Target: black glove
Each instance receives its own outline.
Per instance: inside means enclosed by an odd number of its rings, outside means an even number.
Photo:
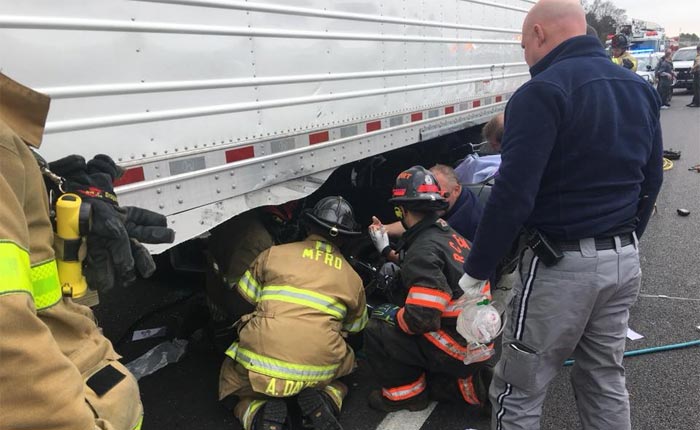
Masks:
[[[113,189],[113,181],[123,173],[123,169],[116,165],[111,158],[105,155],[98,155],[87,163],[82,156],[72,155],[48,164],[50,170],[65,179],[63,190],[75,193],[92,206],[92,225],[87,238],[87,254],[84,264],[84,274],[90,287],[104,292],[115,285],[128,285],[136,279],[137,273],[145,278],[151,276],[155,269],[155,264],[150,254],[141,243],[170,243],[174,241],[174,231],[168,228],[165,216],[144,209],[133,207],[120,207]]]

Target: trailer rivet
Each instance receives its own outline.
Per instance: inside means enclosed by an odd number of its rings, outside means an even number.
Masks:
[[[162,191],[159,187],[156,191],[157,194],[161,194],[162,192]]]
[[[222,190],[218,189],[216,190],[217,194],[220,194],[222,192],[220,191]]]
[[[214,179],[217,180],[219,179],[219,176],[217,175],[215,175]]]
[[[178,199],[178,203],[181,204],[183,203],[183,200],[182,199]]]
[[[162,209],[164,209],[164,204],[159,204],[159,208]]]

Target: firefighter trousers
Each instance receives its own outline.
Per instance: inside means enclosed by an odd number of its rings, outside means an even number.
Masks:
[[[575,361],[570,374],[583,429],[603,429],[630,430],[630,408],[622,363],[630,308],[636,300],[640,287],[641,273],[636,243],[623,247],[616,236],[616,249],[597,250],[593,239],[580,240],[581,251],[566,251],[562,260],[552,267],[544,266],[529,248],[523,255],[509,308],[511,312],[503,336],[501,358],[496,366],[489,394],[492,404],[492,430],[536,430],[540,428],[540,416],[548,385],[560,370],[565,360],[572,356]]]
[[[241,423],[245,430],[252,430],[255,417],[267,401],[276,398],[292,397],[297,394],[299,390],[290,390],[290,395],[285,395],[273,397],[253,388],[262,380],[266,380],[266,377],[249,371],[239,364],[227,358],[220,371],[220,386],[226,388],[220,390],[220,397],[225,406],[233,408],[234,415]],[[343,401],[349,389],[339,379],[315,384],[315,388],[325,393],[335,406],[334,410],[339,414],[342,408]],[[230,400],[238,401],[234,406]],[[251,378],[256,379],[256,382],[251,382]]]
[[[400,330],[400,328],[376,319],[371,318],[364,332],[364,348],[369,365],[382,388],[382,393],[386,399],[395,401],[406,400],[419,395],[427,389],[431,398],[438,401],[457,401],[477,405],[481,403],[474,385],[473,377],[483,368],[490,365],[485,362],[467,365],[440,350],[420,335],[409,335]]]

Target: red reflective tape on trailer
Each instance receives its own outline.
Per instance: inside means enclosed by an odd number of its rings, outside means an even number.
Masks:
[[[369,132],[370,132],[382,129],[381,128],[381,121],[375,121],[366,124],[366,131]]]
[[[324,131],[322,132],[315,133],[309,135],[309,143],[310,145],[314,145],[320,143],[325,142],[329,140],[329,133],[328,131]]]
[[[445,108],[445,114],[450,114],[454,113],[455,109],[454,106],[449,106]]]
[[[422,112],[419,112],[411,114],[411,122],[419,121],[423,119],[423,114]]]
[[[479,100],[474,100],[473,103],[473,107],[476,108],[481,106],[481,101]]]
[[[253,158],[254,156],[254,146],[247,146],[243,147],[229,150],[225,152],[226,163],[230,163],[246,159]]]
[[[503,100],[502,96],[498,95],[500,96],[496,96],[495,98],[495,102],[498,103],[502,101]]]
[[[114,181],[113,184],[115,187],[143,181],[145,180],[144,170],[143,167],[128,168],[123,175],[119,178]]]

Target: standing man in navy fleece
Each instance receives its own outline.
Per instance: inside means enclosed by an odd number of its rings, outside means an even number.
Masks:
[[[583,429],[630,430],[629,402],[622,363],[629,312],[638,294],[641,276],[637,240],[643,234],[662,182],[662,140],[659,119],[660,100],[654,89],[634,74],[610,62],[597,39],[586,35],[585,15],[578,0],[542,0],[531,9],[523,24],[522,45],[533,78],[516,92],[506,107],[501,169],[479,225],[460,285],[465,289],[477,288],[488,278],[522,227],[546,237],[561,252],[549,251],[541,244],[527,249],[522,255],[508,322],[503,338],[503,351],[489,392],[493,408],[492,430],[539,429],[542,406],[548,384],[568,357],[576,359],[571,376]]]

